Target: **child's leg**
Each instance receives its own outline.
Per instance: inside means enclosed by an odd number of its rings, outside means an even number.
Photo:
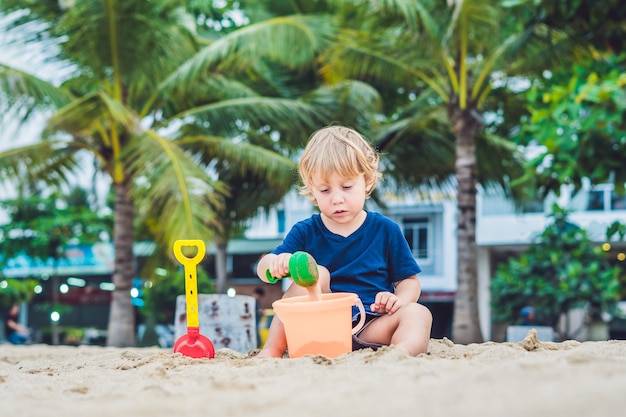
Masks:
[[[286,337],[283,322],[276,316],[273,317],[268,333],[268,335],[262,350],[257,355],[257,357],[264,358],[279,358],[283,356],[287,348]]]
[[[429,309],[422,305],[415,303],[404,307],[410,307],[408,311],[404,311],[405,315],[401,316],[399,324],[392,337],[391,344],[400,349],[413,356],[427,352],[428,345],[430,338],[432,323],[432,315]]]
[[[268,357],[279,358],[283,356],[287,349],[286,335],[283,323],[277,315],[275,315],[271,323],[268,333],[267,339],[262,350],[258,353],[257,357]],[[306,295],[307,291],[303,288],[297,285],[292,283],[285,293],[282,298],[286,298]]]
[[[412,303],[402,307],[392,315],[385,315],[373,321],[359,336],[361,340],[372,343],[378,343],[386,345],[392,345],[412,356],[427,352],[432,323],[432,314],[427,308],[420,304],[416,303]]]

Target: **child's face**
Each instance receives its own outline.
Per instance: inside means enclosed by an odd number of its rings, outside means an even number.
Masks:
[[[366,197],[366,183],[363,175],[351,178],[345,178],[333,172],[328,178],[324,179],[316,175],[312,179],[312,183],[310,189],[321,212],[328,220],[337,224],[346,225],[357,220],[363,209]]]

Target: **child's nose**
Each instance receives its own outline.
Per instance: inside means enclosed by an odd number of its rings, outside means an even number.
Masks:
[[[336,204],[339,203],[340,203],[343,201],[343,197],[341,193],[342,192],[333,192],[332,195],[332,199],[331,201]]]

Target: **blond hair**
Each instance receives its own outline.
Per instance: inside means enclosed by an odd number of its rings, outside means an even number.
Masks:
[[[311,136],[298,165],[298,169],[303,185],[299,188],[300,194],[316,202],[310,190],[313,182],[313,176],[318,175],[325,180],[335,173],[346,178],[353,178],[363,174],[365,179],[366,189],[366,197],[370,196],[382,175],[378,170],[379,160],[379,155],[363,136],[353,129],[342,126],[330,126],[317,131]]]

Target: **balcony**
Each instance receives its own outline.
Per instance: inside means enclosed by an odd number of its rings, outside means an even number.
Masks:
[[[477,242],[479,246],[515,246],[528,244],[537,234],[541,233],[550,222],[549,214],[551,206],[556,203],[563,207],[569,207],[571,211],[570,221],[585,229],[593,241],[602,242],[606,241],[606,228],[615,221],[626,223],[626,196],[621,196],[616,193],[611,184],[603,184],[586,190],[582,190],[573,196],[565,189],[560,196],[551,195],[543,201],[539,201],[528,203],[520,209],[516,210],[514,203],[500,195],[485,193],[480,194],[477,207]]]

